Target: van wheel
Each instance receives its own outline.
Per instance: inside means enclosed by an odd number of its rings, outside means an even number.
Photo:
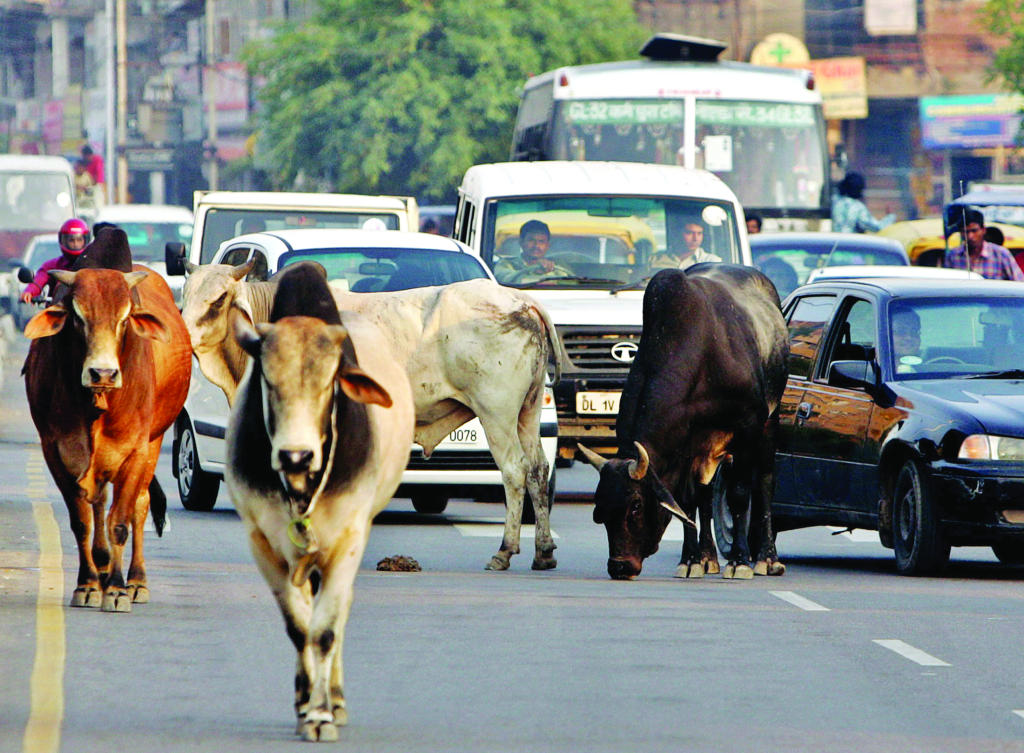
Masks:
[[[175,460],[176,464],[178,490],[183,507],[190,511],[208,512],[214,508],[221,479],[213,474],[203,471],[199,464],[195,437],[191,426],[186,420],[183,427]]]
[[[950,546],[941,529],[930,488],[917,462],[910,460],[902,468],[897,478],[895,489],[893,519],[893,541],[898,572],[905,575],[922,575],[937,572],[947,564],[950,554]]]
[[[412,495],[411,500],[415,511],[422,514],[440,514],[446,509],[449,499],[446,495],[430,492],[425,492]]]

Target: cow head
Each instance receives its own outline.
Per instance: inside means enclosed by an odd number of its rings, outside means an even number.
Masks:
[[[642,444],[634,442],[639,457],[635,459],[604,458],[583,445],[578,446],[586,458],[601,474],[594,496],[594,522],[605,525],[609,544],[608,574],[614,579],[632,579],[641,572],[643,560],[657,551],[661,539],[673,514],[693,526],[693,522],[682,510],[652,468],[648,453]]]
[[[325,454],[340,441],[337,435],[345,416],[354,416],[344,401],[390,407],[393,401],[387,391],[359,367],[345,327],[307,316],[290,316],[273,323],[252,324],[241,317],[234,319],[234,335],[242,348],[258,361],[251,379],[260,374],[264,424],[271,447],[270,463],[291,498],[309,501],[322,478],[321,470],[328,471]]]
[[[189,262],[185,264],[188,274],[183,290],[183,300],[182,317],[190,337],[193,350],[197,352],[218,348],[229,335],[229,321],[233,303],[239,299],[239,286],[253,267],[253,260],[235,267],[222,264],[196,265]]]
[[[168,331],[159,319],[142,308],[133,290],[149,273],[144,271],[126,273],[107,269],[84,269],[79,271],[51,270],[50,277],[68,287],[69,293],[57,303],[36,314],[25,327],[25,335],[31,339],[52,336],[70,327],[86,346],[80,381],[84,387],[97,391],[119,388],[123,385],[120,358],[125,335],[128,330],[141,337],[166,341]]]

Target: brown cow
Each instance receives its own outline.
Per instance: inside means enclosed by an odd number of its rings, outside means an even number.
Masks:
[[[68,287],[61,300],[34,316],[24,332],[32,341],[23,372],[31,414],[39,433],[45,460],[68,508],[79,553],[79,573],[71,605],[128,613],[132,602],[146,603],[149,599],[143,553],[143,528],[152,498],[155,527],[162,533],[166,501],[154,476],[163,435],[180,411],[189,388],[191,352],[188,334],[166,282],[157,274],[138,271],[126,273],[108,268],[50,272],[53,279]],[[132,556],[126,584],[122,571],[122,557],[130,526],[132,530]],[[106,484],[113,485],[113,498],[108,517],[106,510]]]

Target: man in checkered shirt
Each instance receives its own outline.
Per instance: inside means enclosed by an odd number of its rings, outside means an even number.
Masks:
[[[963,215],[960,227],[962,235],[966,242],[955,248],[951,248],[946,251],[943,266],[950,268],[967,269],[979,273],[985,278],[1024,281],[1024,273],[1006,248],[984,240],[985,227],[983,214],[979,210],[967,209]]]

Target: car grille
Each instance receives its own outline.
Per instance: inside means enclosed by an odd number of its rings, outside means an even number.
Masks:
[[[489,450],[460,451],[444,450],[435,450],[427,460],[419,450],[414,450],[410,455],[407,470],[431,470],[435,471],[448,469],[459,470],[499,470]]]
[[[576,327],[559,330],[559,334],[562,340],[563,346],[573,366],[578,369],[597,370],[616,372],[628,372],[631,363],[618,360],[612,356],[612,348],[618,343],[627,342],[638,344],[640,339],[641,327],[610,329],[606,327]]]

